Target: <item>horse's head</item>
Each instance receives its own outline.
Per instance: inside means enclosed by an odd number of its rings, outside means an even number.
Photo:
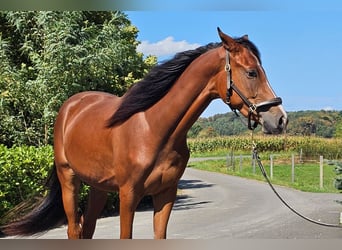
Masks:
[[[246,117],[248,118],[248,127],[253,130],[257,124],[261,124],[265,134],[278,134],[284,131],[288,122],[286,113],[283,107],[281,98],[277,97],[271,87],[268,81],[264,70],[261,65],[260,56],[258,51],[254,44],[249,41],[247,36],[238,39],[234,39],[225,34],[218,28],[219,35],[222,41],[225,55],[225,72],[226,80],[220,81],[228,84],[220,87],[219,93],[222,99],[230,106],[232,110],[237,110]],[[252,119],[256,124],[251,124]]]

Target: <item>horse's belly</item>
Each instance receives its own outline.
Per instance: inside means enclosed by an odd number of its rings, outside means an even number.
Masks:
[[[97,156],[94,152],[90,153],[84,153],[82,157],[76,159],[75,157],[71,156],[69,160],[69,166],[74,170],[75,174],[79,176],[81,180],[88,184],[88,185],[93,186],[101,190],[110,191],[117,191],[119,186],[112,161],[109,157],[99,153]]]
[[[83,181],[88,184],[88,185],[96,188],[100,190],[111,192],[118,191],[119,189],[118,183],[116,179],[115,175],[109,175],[107,176],[101,176],[101,178],[93,179],[89,178],[89,176],[84,177],[84,179]]]

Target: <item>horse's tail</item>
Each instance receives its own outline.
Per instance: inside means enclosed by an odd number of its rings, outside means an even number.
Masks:
[[[31,212],[16,220],[0,227],[1,232],[6,236],[27,235],[32,235],[49,230],[65,223],[66,216],[63,207],[61,187],[57,175],[55,163],[48,179],[47,184],[49,188],[49,192],[47,196],[43,198],[41,202],[35,205]],[[30,202],[28,201],[26,205],[24,204],[20,204],[11,210],[9,214],[15,215],[21,212],[22,208],[27,206]]]

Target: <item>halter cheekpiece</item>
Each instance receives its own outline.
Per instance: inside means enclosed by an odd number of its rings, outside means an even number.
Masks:
[[[231,107],[231,101],[230,99],[233,93],[234,90],[249,108],[248,117],[248,129],[253,130],[257,127],[258,123],[254,122],[252,126],[252,114],[257,115],[263,109],[269,109],[270,107],[277,106],[281,104],[282,104],[282,100],[280,97],[276,97],[272,99],[262,102],[255,104],[251,103],[248,99],[239,89],[234,83],[232,79],[232,69],[231,69],[229,52],[226,48],[226,62],[225,69],[227,72],[227,89],[226,102],[232,110],[237,116],[239,116],[236,109]]]

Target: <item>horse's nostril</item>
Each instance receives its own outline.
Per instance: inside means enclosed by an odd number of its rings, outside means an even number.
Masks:
[[[288,121],[287,117],[283,116],[279,119],[279,124],[278,124],[280,129],[285,130],[288,123]]]
[[[284,123],[284,117],[282,116],[279,120],[279,126],[282,126]]]

